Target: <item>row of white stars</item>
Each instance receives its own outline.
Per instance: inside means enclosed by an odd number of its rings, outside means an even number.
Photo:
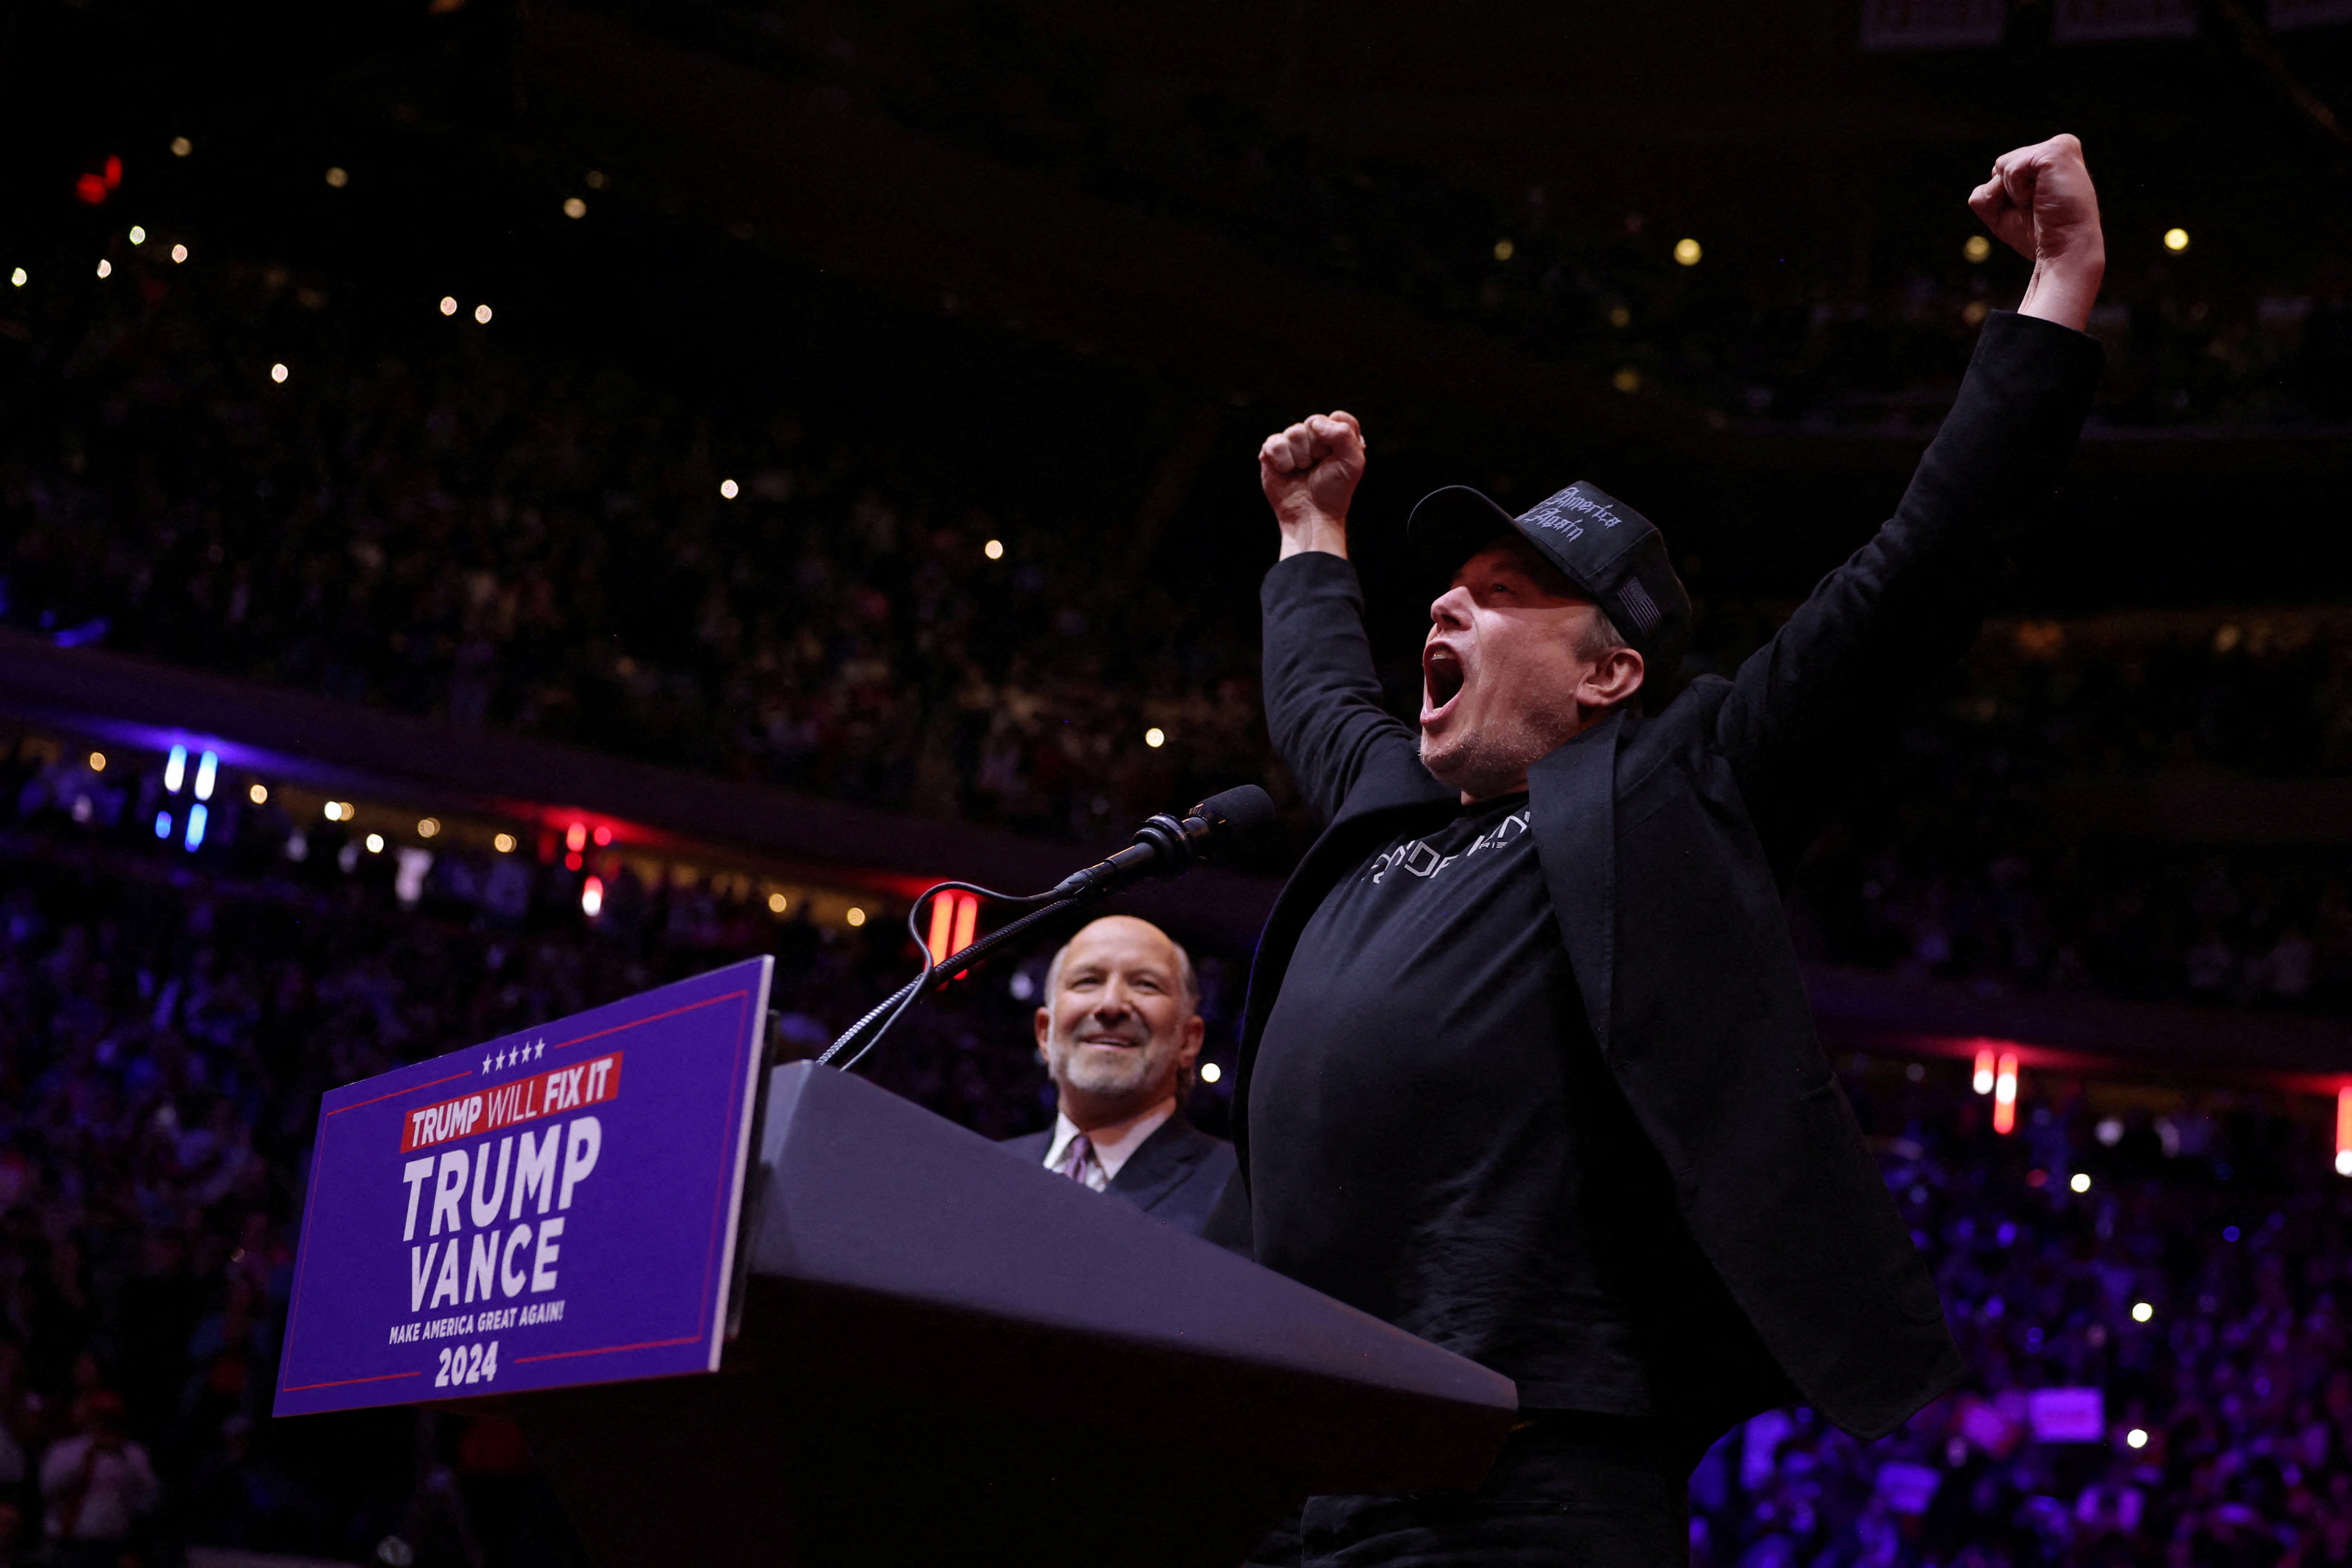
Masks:
[[[486,1074],[495,1068],[501,1068],[543,1056],[547,1045],[542,1039],[533,1045],[528,1045],[510,1050],[493,1053],[484,1058],[481,1070]]]

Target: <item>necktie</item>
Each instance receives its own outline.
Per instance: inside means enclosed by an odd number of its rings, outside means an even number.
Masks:
[[[1099,1168],[1091,1142],[1086,1134],[1080,1132],[1073,1138],[1067,1146],[1063,1162],[1055,1167],[1057,1173],[1089,1186],[1090,1167]]]

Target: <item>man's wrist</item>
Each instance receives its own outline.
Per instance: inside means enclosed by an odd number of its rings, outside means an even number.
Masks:
[[[1279,559],[1287,559],[1296,554],[1312,552],[1330,553],[1344,559],[1348,557],[1345,520],[1318,515],[1282,528]]]
[[[2020,315],[2034,316],[2078,331],[2085,330],[2104,277],[2104,254],[2094,257],[2037,264],[2017,310]]]

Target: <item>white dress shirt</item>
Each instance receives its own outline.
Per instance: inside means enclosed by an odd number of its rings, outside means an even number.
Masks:
[[[1081,1179],[1092,1191],[1104,1191],[1135,1151],[1174,1113],[1177,1100],[1171,1095],[1146,1110],[1127,1120],[1089,1130],[1079,1129],[1057,1110],[1055,1127],[1043,1163],[1048,1168],[1058,1167],[1066,1157],[1070,1142],[1084,1131],[1095,1152]]]

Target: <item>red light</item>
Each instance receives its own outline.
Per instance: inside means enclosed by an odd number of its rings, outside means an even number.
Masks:
[[[582,854],[576,852],[566,854],[564,861],[566,868],[576,871],[582,868],[583,862]]]
[[[956,916],[953,943],[950,952],[959,952],[971,945],[975,936],[978,909],[977,897],[967,893],[955,894]]]
[[[119,156],[110,155],[104,163],[103,183],[109,191],[119,187],[121,182],[123,167]]]
[[[601,878],[591,876],[585,879],[583,889],[581,901],[583,913],[592,920],[600,914],[604,896],[604,889]]]
[[[2340,1089],[2337,1099],[2337,1110],[2335,1168],[2339,1175],[2352,1177],[2352,1084]]]
[[[1995,1088],[1995,1054],[1990,1047],[1978,1049],[1973,1062],[1972,1089],[1978,1095],[1990,1095]]]
[[[934,898],[927,942],[934,964],[943,964],[950,956],[970,946],[975,937],[979,901],[973,894],[950,891]]]
[[[953,893],[935,896],[932,902],[930,927],[927,944],[934,964],[943,963],[953,949],[950,945],[953,922],[955,899]]]
[[[599,825],[593,831],[593,842],[600,847],[609,846],[613,841],[614,835],[610,826]]]
[[[1995,1080],[1993,1126],[1997,1134],[2006,1135],[2013,1130],[2015,1123],[2015,1104],[2017,1090],[2018,1058],[2014,1052],[2004,1052],[2000,1056]]]
[[[85,173],[78,178],[75,186],[75,196],[82,203],[94,205],[102,204],[107,198],[110,188],[101,175]]]
[[[575,822],[566,829],[565,841],[567,849],[577,852],[584,848],[587,842],[587,830],[584,824]]]

